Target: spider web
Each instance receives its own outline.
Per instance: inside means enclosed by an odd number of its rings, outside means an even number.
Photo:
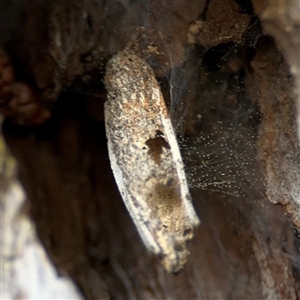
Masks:
[[[229,60],[238,59],[236,55],[236,45],[228,44],[206,52],[201,49],[194,50],[189,54],[189,58],[183,66],[174,70],[169,79],[171,104],[170,111],[174,126],[179,135],[179,142],[181,149],[190,188],[214,191],[239,197],[248,195],[253,189],[259,191],[264,189],[264,181],[256,160],[256,137],[260,119],[260,114],[257,105],[250,100],[244,85],[245,70],[243,67],[233,73],[226,65]]]

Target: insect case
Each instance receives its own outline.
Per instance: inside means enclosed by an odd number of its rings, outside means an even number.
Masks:
[[[199,220],[193,208],[185,174],[182,160],[174,131],[159,85],[151,68],[146,62],[129,50],[124,50],[116,55],[108,62],[106,71],[105,84],[108,94],[108,99],[105,105],[105,119],[109,156],[113,173],[124,202],[147,248],[160,258],[166,271],[175,273],[181,270],[185,263],[189,254],[185,243],[193,237],[194,227],[199,226]]]

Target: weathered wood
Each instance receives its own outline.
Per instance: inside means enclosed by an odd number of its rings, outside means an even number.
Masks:
[[[219,0],[203,1],[126,1],[106,1],[96,2],[86,1],[53,1],[48,5],[41,1],[15,1],[13,6],[5,6],[3,10],[7,16],[15,16],[8,22],[0,21],[0,39],[4,51],[0,58],[0,96],[3,112],[9,118],[4,124],[6,142],[17,162],[19,179],[26,193],[29,209],[22,213],[19,223],[14,224],[29,236],[34,223],[39,240],[59,274],[71,279],[79,288],[86,299],[294,299],[300,298],[299,175],[299,145],[296,125],[299,73],[299,26],[300,14],[297,1],[253,1],[254,6],[248,1]],[[194,205],[202,223],[189,245],[191,254],[183,271],[177,276],[166,274],[157,260],[147,253],[119,196],[109,165],[103,119],[103,103],[106,99],[106,93],[101,82],[107,59],[125,47],[128,42],[142,58],[148,61],[159,79],[175,125],[181,135],[182,153],[186,164]],[[11,124],[10,120],[24,124],[42,123],[50,110],[53,116],[42,125],[34,128],[19,127]],[[2,212],[7,216],[6,208],[11,199],[3,197]],[[6,184],[1,187],[1,193],[7,196]],[[25,96],[20,91],[15,86],[24,86]],[[17,231],[11,231],[11,235],[18,241]],[[2,244],[7,250],[8,242],[4,239]],[[6,290],[12,282],[4,281]],[[21,110],[24,98],[27,109]],[[8,163],[8,157],[4,156],[3,165]],[[25,289],[22,296],[30,295]],[[17,182],[14,174],[11,182]],[[4,94],[6,87],[11,92]],[[45,290],[49,283],[44,281]]]
[[[20,184],[16,177],[16,160],[11,156],[1,133],[0,138],[0,147],[1,167],[0,171],[1,189],[1,198],[0,202],[1,208],[0,214],[1,220],[1,238],[0,242],[1,264],[1,286],[0,293],[2,299],[28,299],[45,298],[54,299],[61,298],[72,299],[70,298],[83,299],[70,279],[58,276],[41,243],[37,237],[34,225],[28,214],[28,201],[26,201],[24,190]]]

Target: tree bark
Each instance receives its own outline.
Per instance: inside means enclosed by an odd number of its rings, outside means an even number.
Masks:
[[[300,92],[299,33],[300,10],[298,1],[236,1],[232,0],[184,1],[61,1],[15,1],[9,5],[2,0],[0,8],[0,100],[2,114],[5,118],[1,143],[1,232],[2,297],[12,299],[49,298],[106,299],[300,299],[300,191],[299,112]],[[178,135],[194,206],[202,222],[188,246],[191,254],[182,272],[176,276],[165,273],[158,259],[147,252],[123,203],[113,178],[108,157],[103,116],[103,105],[107,96],[102,82],[107,60],[128,45],[143,59],[149,63],[159,81]]]

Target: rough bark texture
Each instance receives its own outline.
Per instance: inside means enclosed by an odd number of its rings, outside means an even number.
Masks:
[[[0,58],[0,100],[2,112],[8,119],[3,123],[6,142],[18,165],[18,177],[26,192],[28,209],[22,212],[23,221],[2,223],[1,231],[17,240],[20,235],[9,227],[30,228],[34,225],[40,242],[60,275],[71,279],[86,299],[298,299],[300,295],[300,225],[299,204],[300,158],[297,125],[299,94],[299,26],[300,14],[298,1],[253,1],[253,7],[250,1],[219,0],[201,1],[89,1],[22,1],[16,0],[8,4],[0,1],[0,39],[2,47]],[[121,200],[110,169],[103,120],[103,104],[107,97],[102,82],[106,60],[129,44],[150,64],[159,79],[175,125],[182,138],[182,152],[189,178],[194,205],[202,223],[189,245],[191,254],[183,271],[177,276],[166,274],[156,258],[147,253]],[[14,283],[17,288],[8,297],[15,299],[32,298],[30,291],[25,289],[5,267],[18,273],[16,260],[25,261],[26,254],[15,257],[8,255],[10,242],[1,238],[1,268],[5,275],[4,288]],[[8,189],[20,189],[13,172],[4,171],[10,159],[2,150],[1,207],[4,218],[9,203],[15,203],[8,193]],[[20,245],[38,245],[36,238],[24,238],[29,241]],[[47,274],[46,258],[39,272]],[[22,216],[14,206],[14,214]],[[75,293],[74,287],[69,286],[70,292]],[[46,279],[43,286],[51,286]]]
[[[271,0],[254,0],[253,2],[256,12],[260,18],[261,21],[266,32],[274,37],[277,43],[279,48],[283,53],[289,65],[289,69],[293,77],[294,82],[292,92],[293,90],[295,105],[297,110],[296,117],[298,128],[298,139],[300,139],[300,61],[299,57],[300,41],[299,31],[300,29],[300,19],[299,17],[300,5],[299,1],[278,1],[275,6]]]

